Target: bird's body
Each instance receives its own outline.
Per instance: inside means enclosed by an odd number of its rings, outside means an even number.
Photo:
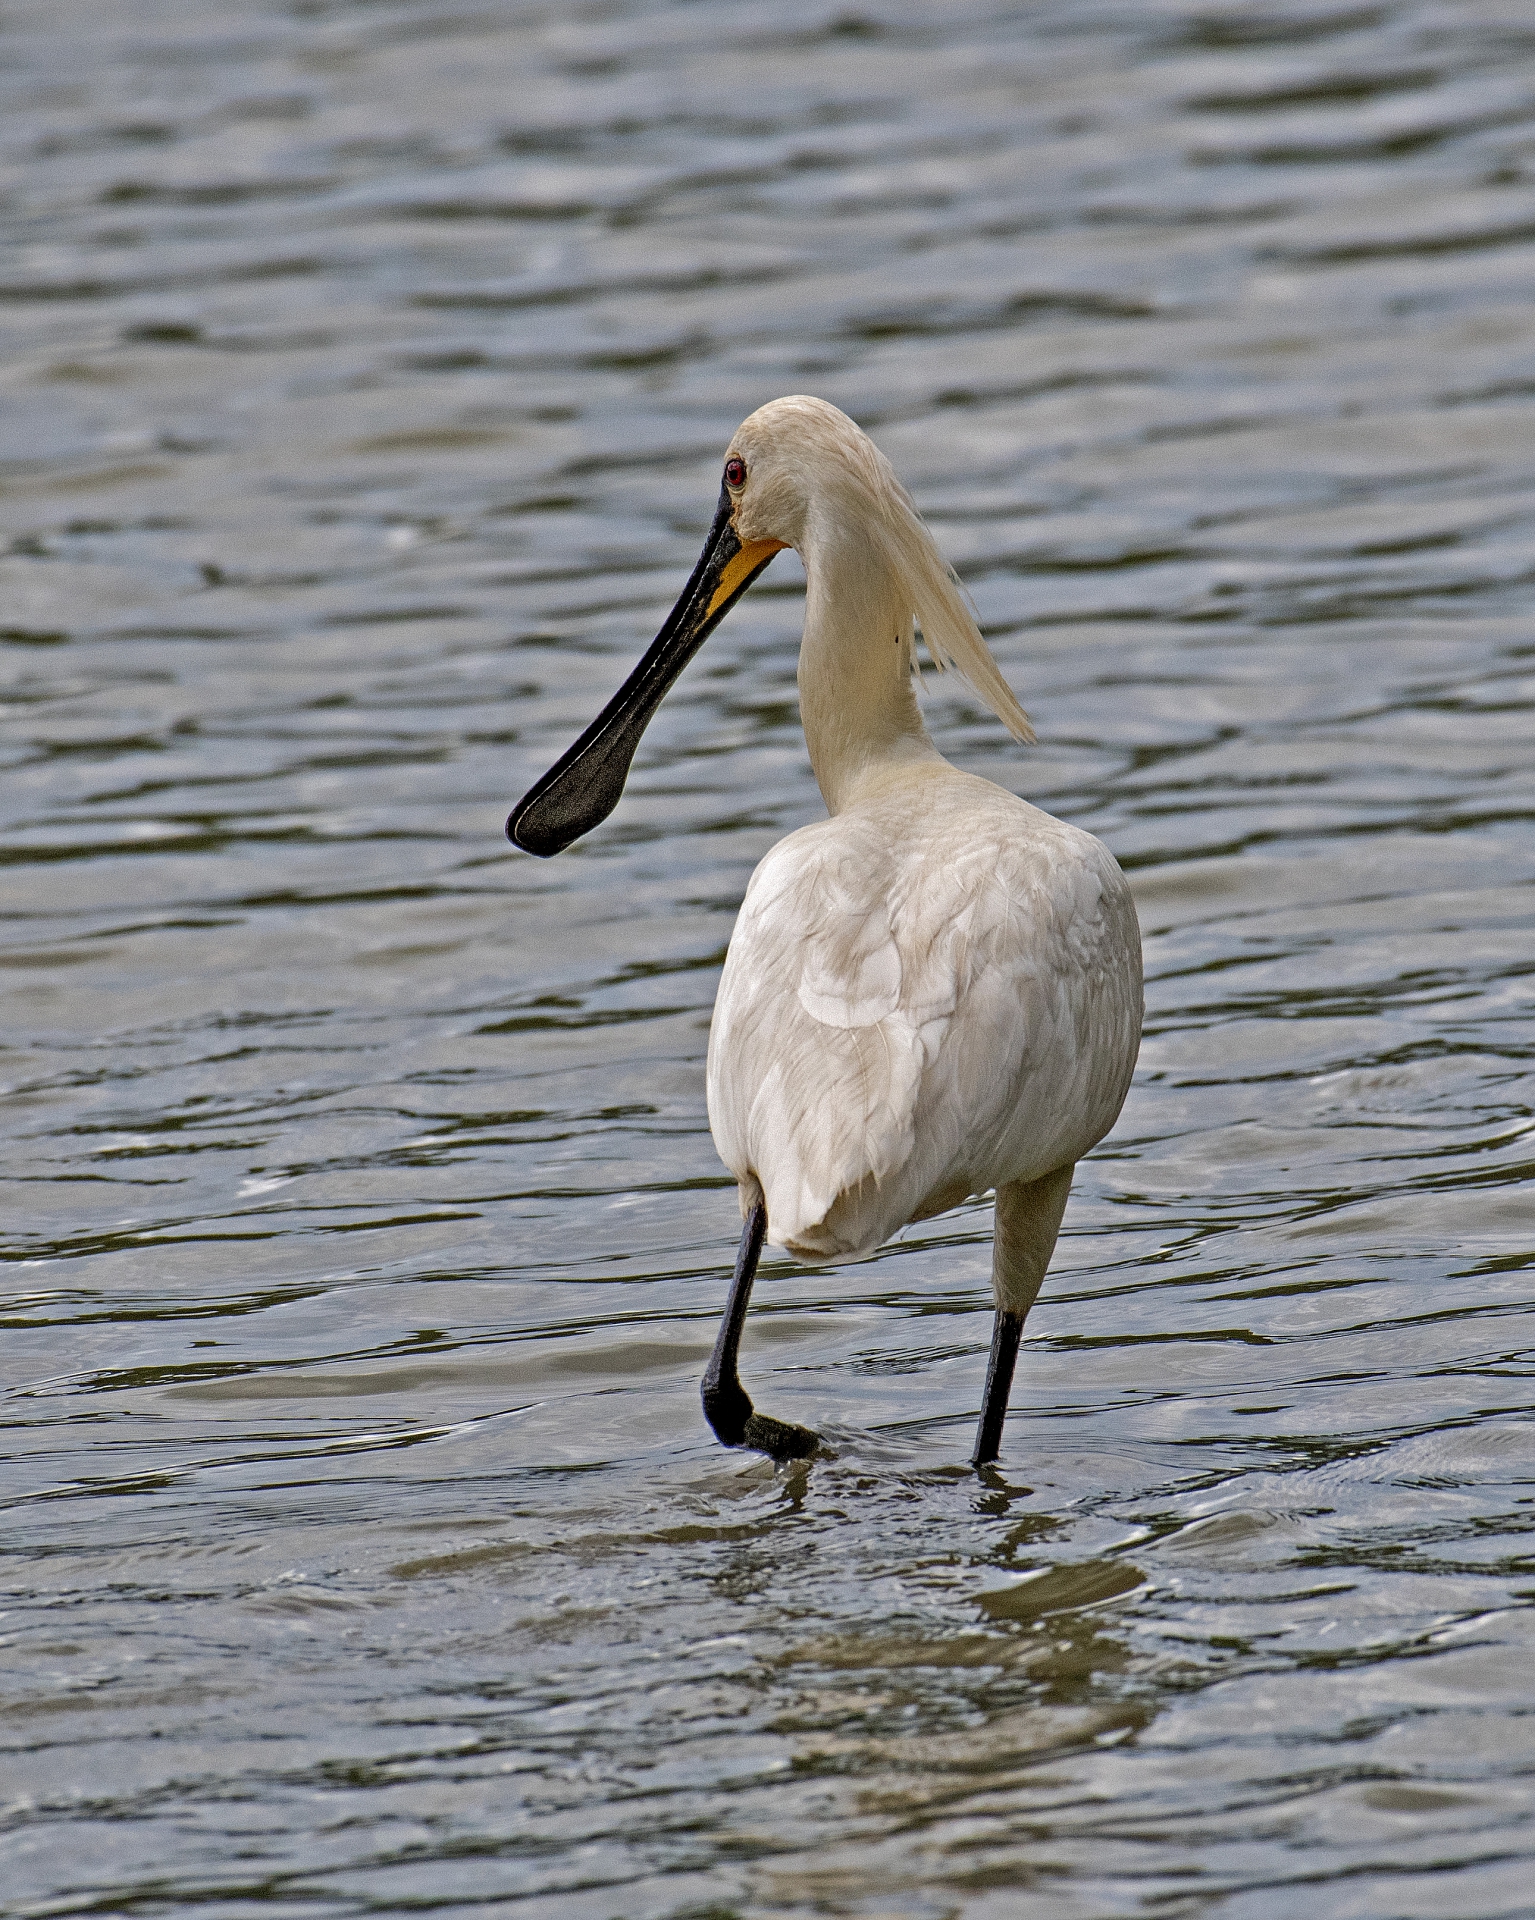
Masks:
[[[768,1238],[803,1259],[842,1261],[867,1255],[902,1227],[969,1198],[1073,1164],[1111,1127],[1125,1096],[1140,1032],[1139,940],[1125,880],[1101,843],[988,782],[955,770],[935,755],[872,780],[848,808],[781,841],[758,866],[742,905],[715,1005],[708,1064],[708,1110],[717,1148],[749,1201],[759,1186],[767,1204]]]
[[[1139,1043],[1142,1003],[1139,934],[1127,883],[1103,844],[989,782],[956,770],[934,748],[916,702],[915,622],[939,665],[954,664],[1017,737],[1032,738],[1027,718],[995,666],[954,577],[887,462],[856,425],[826,403],[799,395],[761,408],[732,438],[718,513],[698,569],[653,647],[610,706],[513,812],[508,832],[532,852],[553,853],[612,810],[643,726],[692,652],[776,551],[792,545],[804,560],[808,589],[798,677],[807,748],[831,817],[791,833],[761,860],[742,904],[717,998],[708,1059],[708,1112],[719,1153],[738,1180],[746,1229],[724,1326],[704,1386],[705,1409],[721,1438],[785,1455],[808,1451],[816,1436],[755,1415],[736,1377],[736,1346],[763,1237],[809,1261],[865,1256],[904,1225],[996,1189],[993,1283],[998,1312],[976,1461],[995,1457],[1020,1330],[1052,1252],[1075,1162],[1110,1129],[1125,1099]]]

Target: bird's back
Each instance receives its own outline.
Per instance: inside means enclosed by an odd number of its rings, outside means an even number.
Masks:
[[[1142,1008],[1139,934],[1127,884],[1102,843],[1004,791],[935,760],[902,770],[854,806],[785,838],[758,866],[742,905],[717,998],[709,1050],[708,1095],[711,1126],[722,1158],[743,1183],[759,1182],[767,1201],[770,1240],[810,1259],[859,1258],[907,1222],[1009,1181],[1032,1178],[1076,1160],[1111,1127],[1125,1096],[1138,1047]]]

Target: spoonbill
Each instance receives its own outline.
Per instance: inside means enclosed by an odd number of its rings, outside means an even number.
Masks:
[[[550,857],[599,824],[616,807],[642,732],[687,662],[778,551],[792,546],[803,559],[807,588],[797,685],[809,758],[830,816],[793,832],[765,855],[748,885],[719,984],[707,1056],[707,1103],[714,1143],[737,1182],[744,1225],[723,1323],[701,1387],[705,1413],[719,1440],[789,1460],[814,1451],[817,1434],[756,1412],[738,1377],[738,1345],[764,1240],[807,1262],[864,1258],[901,1228],[994,1190],[993,1333],[973,1464],[997,1459],[1022,1328],[1053,1252],[1075,1165],[1118,1118],[1137,1058],[1143,1007],[1139,929],[1127,881],[1103,844],[992,783],[954,768],[937,751],[918,711],[914,622],[939,668],[952,664],[1015,738],[1032,741],[1031,725],[983,641],[963,591],[886,457],[845,413],[812,396],[771,401],[743,422],[727,448],[717,509],[699,563],[653,644],[603,712],[512,810],[506,833],[527,852]]]

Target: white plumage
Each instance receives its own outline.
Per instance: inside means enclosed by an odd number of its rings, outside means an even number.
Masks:
[[[830,817],[788,836],[756,868],[731,939],[709,1040],[708,1111],[718,1150],[738,1181],[746,1228],[724,1323],[703,1385],[704,1408],[719,1437],[788,1458],[814,1449],[816,1435],[755,1414],[737,1376],[737,1348],[763,1235],[805,1260],[848,1260],[867,1254],[907,1223],[996,1190],[993,1278],[997,1315],[975,1462],[996,1457],[1021,1327],[1050,1260],[1076,1161],[1114,1124],[1131,1079],[1143,1014],[1139,936],[1129,889],[1109,852],[1092,836],[945,762],[929,738],[916,701],[916,628],[939,666],[954,665],[1017,738],[1032,739],[1028,720],[985,646],[962,590],[887,461],[853,422],[828,403],[800,395],[768,404],[741,425],[728,448],[719,506],[699,565],[655,643],[602,715],[515,808],[507,829],[529,851],[550,855],[602,820],[616,803],[644,725],[688,659],[777,550],[793,546],[804,560],[808,593],[797,680],[807,747]]]
[[[758,866],[739,915],[715,1006],[708,1058],[708,1111],[717,1148],[749,1200],[756,1184],[766,1198],[769,1240],[806,1259],[843,1260],[865,1256],[905,1224],[1014,1181],[1031,1182],[1078,1159],[1111,1127],[1125,1096],[1139,1036],[1138,938],[1127,886],[1102,844],[998,788],[939,763],[922,767],[778,844]]]
[[[831,817],[788,836],[757,867],[736,924],[715,1008],[709,1051],[707,1104],[717,1149],[740,1183],[743,1211],[764,1196],[769,1240],[808,1260],[864,1256],[905,1224],[994,1189],[1028,1188],[1064,1172],[1013,1212],[1041,1214],[1040,1231],[998,1235],[997,1302],[1027,1312],[1052,1247],[1071,1167],[1114,1123],[1130,1083],[1141,1030],[1140,938],[1127,883],[1103,844],[989,782],[954,770],[932,746],[915,699],[914,620],[938,663],[955,665],[1017,737],[1032,738],[1028,722],[986,648],[958,584],[888,463],[856,425],[823,401],[797,396],[769,404],[741,426],[729,449],[746,467],[734,522],[742,541],[796,546],[807,569],[807,601],[798,677],[808,747]]]

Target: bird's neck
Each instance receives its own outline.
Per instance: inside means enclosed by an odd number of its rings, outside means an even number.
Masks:
[[[911,612],[875,543],[857,532],[840,526],[807,538],[801,550],[807,577],[806,616],[798,667],[801,716],[812,767],[829,811],[835,815],[853,801],[860,786],[895,761],[938,758],[918,708],[911,670]]]

